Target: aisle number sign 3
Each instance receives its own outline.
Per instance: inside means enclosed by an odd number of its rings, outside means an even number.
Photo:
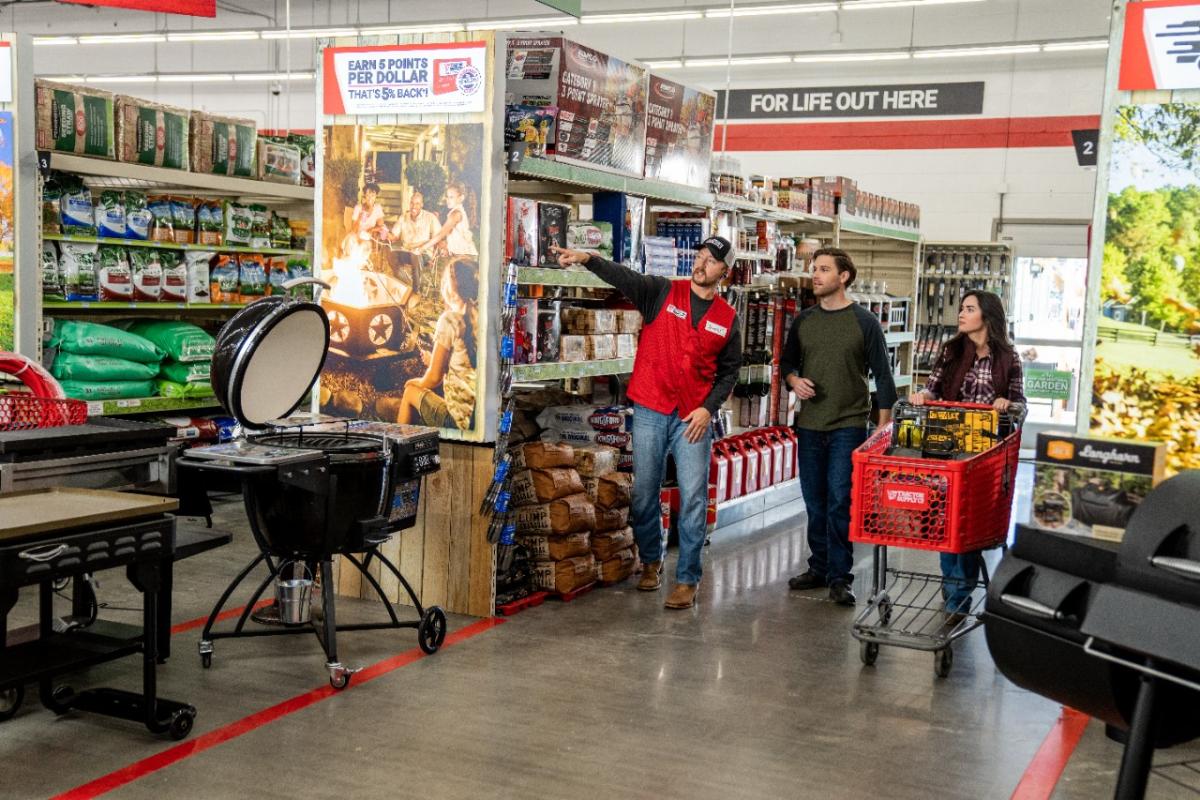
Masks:
[[[329,115],[417,114],[435,112],[479,113],[485,110],[487,42],[478,41],[428,44],[333,48],[323,50],[324,80],[323,113]]]
[[[1195,0],[1149,0],[1145,2],[1130,2],[1127,7],[1118,89],[1126,91],[1149,90],[1171,90],[1200,88],[1200,3]]]

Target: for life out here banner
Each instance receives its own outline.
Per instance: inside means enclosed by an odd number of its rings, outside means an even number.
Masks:
[[[480,41],[427,44],[334,48],[324,49],[324,114],[329,115],[419,114],[433,112],[483,113],[486,99],[485,76],[487,42]]]

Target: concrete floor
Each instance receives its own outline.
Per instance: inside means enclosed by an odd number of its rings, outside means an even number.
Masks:
[[[663,594],[643,594],[628,585],[593,592],[569,604],[549,602],[471,638],[195,753],[114,789],[108,797],[302,798],[674,798],[1008,798],[1059,715],[1058,706],[1014,687],[995,671],[979,631],[959,642],[950,678],[935,678],[930,654],[884,648],[875,667],[864,669],[849,631],[853,612],[824,601],[822,593],[789,593],[785,580],[804,566],[803,509],[795,503],[720,532],[709,551],[697,610],[670,613],[662,608]],[[161,695],[190,702],[200,710],[191,743],[213,744],[203,735],[327,683],[319,646],[310,636],[217,642],[213,669],[200,669],[195,630],[175,636],[173,658],[160,671]],[[0,797],[25,799],[57,795],[174,746],[132,724],[74,713],[58,719],[29,699],[17,718],[0,726]],[[175,622],[203,616],[233,573],[254,551],[247,535],[237,535],[234,545],[182,562],[177,569]],[[1052,797],[1062,800],[1109,797],[1120,752],[1092,722]],[[341,655],[346,663],[369,665],[415,647],[413,631],[344,634]],[[138,665],[130,659],[92,670],[75,685],[137,686]],[[115,572],[102,585],[101,599],[121,608],[137,603]],[[1165,777],[1154,777],[1149,798],[1196,797]],[[380,612],[370,604],[341,601],[340,616],[363,621]],[[244,532],[240,505],[221,507],[217,525]],[[902,566],[936,571],[933,556],[909,554]],[[1195,750],[1161,752],[1163,764],[1200,758]],[[107,608],[106,617],[133,621],[137,614]],[[1182,766],[1163,773],[1176,778],[1195,772]],[[23,598],[19,613],[32,613],[32,596]],[[474,622],[452,617],[451,631]],[[860,571],[865,577],[867,552],[860,547]],[[868,589],[864,576],[857,587],[861,601]]]

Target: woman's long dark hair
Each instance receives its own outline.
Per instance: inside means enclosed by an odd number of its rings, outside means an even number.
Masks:
[[[1013,354],[1014,348],[1008,337],[1008,326],[1007,317],[1001,298],[994,293],[980,290],[967,291],[960,302],[960,310],[966,299],[974,297],[979,304],[988,338],[988,346],[994,358],[1004,354]],[[941,352],[941,359],[946,363],[955,363],[962,357],[968,336],[960,332],[948,341]]]
[[[478,323],[478,291],[477,262],[473,257],[462,256],[454,258],[445,268],[449,273],[457,294],[468,310],[464,316],[464,329],[462,334],[466,351],[473,367],[477,364],[476,357],[477,348],[476,337],[476,330]]]

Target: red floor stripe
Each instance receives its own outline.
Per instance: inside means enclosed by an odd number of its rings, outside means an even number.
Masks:
[[[171,628],[171,634],[175,635],[186,632],[193,629],[202,627],[207,620],[207,615],[195,619],[177,624]],[[241,606],[236,608],[227,610],[217,616],[216,621],[226,621],[226,620],[239,617],[246,606]],[[255,604],[254,611],[270,604],[273,601],[269,599],[264,599]]]
[[[1049,800],[1070,758],[1086,730],[1089,720],[1087,715],[1064,706],[1060,718],[1042,743],[1012,795],[1012,800]]]
[[[51,800],[84,800],[100,796],[174,764],[234,739],[341,692],[325,684],[219,728],[203,734],[56,796]],[[354,675],[349,687],[342,691],[350,691],[361,685],[425,657],[420,648],[414,648],[371,665]],[[504,623],[505,619],[489,618],[471,624],[447,635],[443,648],[450,647]]]

